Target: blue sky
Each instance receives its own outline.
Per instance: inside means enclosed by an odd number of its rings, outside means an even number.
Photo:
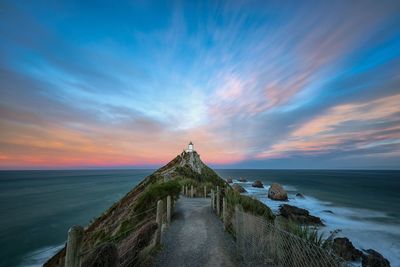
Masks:
[[[4,169],[112,167],[139,167],[158,166],[168,161],[192,139],[203,160],[215,167],[266,168],[337,168],[398,169],[400,160],[400,7],[399,1],[223,1],[120,1],[116,3],[97,1],[3,1],[0,5],[0,128],[0,167]]]

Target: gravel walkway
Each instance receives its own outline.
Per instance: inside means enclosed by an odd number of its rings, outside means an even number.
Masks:
[[[170,227],[167,228],[162,238],[163,249],[155,258],[154,266],[176,266],[240,266],[239,262],[236,256],[235,244],[233,238],[223,230],[222,222],[212,212],[210,206],[210,199],[198,198],[187,198],[182,196],[177,203]]]

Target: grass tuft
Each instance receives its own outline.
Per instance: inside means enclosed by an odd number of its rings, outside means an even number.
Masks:
[[[181,188],[180,182],[173,180],[158,184],[154,184],[148,187],[144,193],[139,197],[135,205],[134,210],[137,213],[141,213],[153,207],[155,207],[158,200],[166,198],[169,194],[174,200],[178,199]]]
[[[252,214],[258,216],[262,217],[266,219],[271,222],[273,222],[275,218],[275,216],[270,208],[258,200],[250,197],[242,195],[232,189],[228,189],[226,193],[226,197],[228,205],[234,207],[238,204],[242,206],[244,211]]]

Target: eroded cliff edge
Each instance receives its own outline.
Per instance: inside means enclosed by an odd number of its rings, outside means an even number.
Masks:
[[[214,187],[218,185],[222,187],[227,185],[214,171],[201,161],[199,154],[195,151],[191,152],[183,152],[177,156],[167,164],[156,171],[145,179],[128,193],[119,201],[113,205],[84,229],[84,235],[82,251],[82,265],[89,261],[93,254],[97,253],[104,248],[108,241],[116,245],[118,256],[119,266],[132,266],[132,264],[142,264],[149,260],[148,256],[153,248],[152,242],[157,226],[154,221],[155,209],[157,201],[164,198],[170,194],[175,201],[179,196],[182,186],[190,184],[194,186],[195,190],[200,191],[206,184],[208,188]],[[47,267],[64,266],[66,248],[64,247],[43,265]]]

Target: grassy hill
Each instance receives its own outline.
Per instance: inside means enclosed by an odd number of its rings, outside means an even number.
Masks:
[[[155,211],[157,201],[166,198],[169,194],[174,200],[178,199],[182,186],[193,186],[196,192],[204,192],[204,184],[210,189],[218,185],[224,187],[227,185],[214,171],[202,162],[199,155],[195,152],[182,152],[167,164],[156,171],[145,179],[128,193],[119,201],[113,205],[85,228],[84,232],[83,249],[83,264],[92,257],[96,250],[102,249],[104,245],[111,242],[116,245],[118,254],[125,256],[119,261],[120,266],[132,266],[132,264],[140,264],[146,262],[152,249],[152,240],[157,227],[154,221]],[[46,267],[64,266],[66,248],[65,247],[45,263]]]

